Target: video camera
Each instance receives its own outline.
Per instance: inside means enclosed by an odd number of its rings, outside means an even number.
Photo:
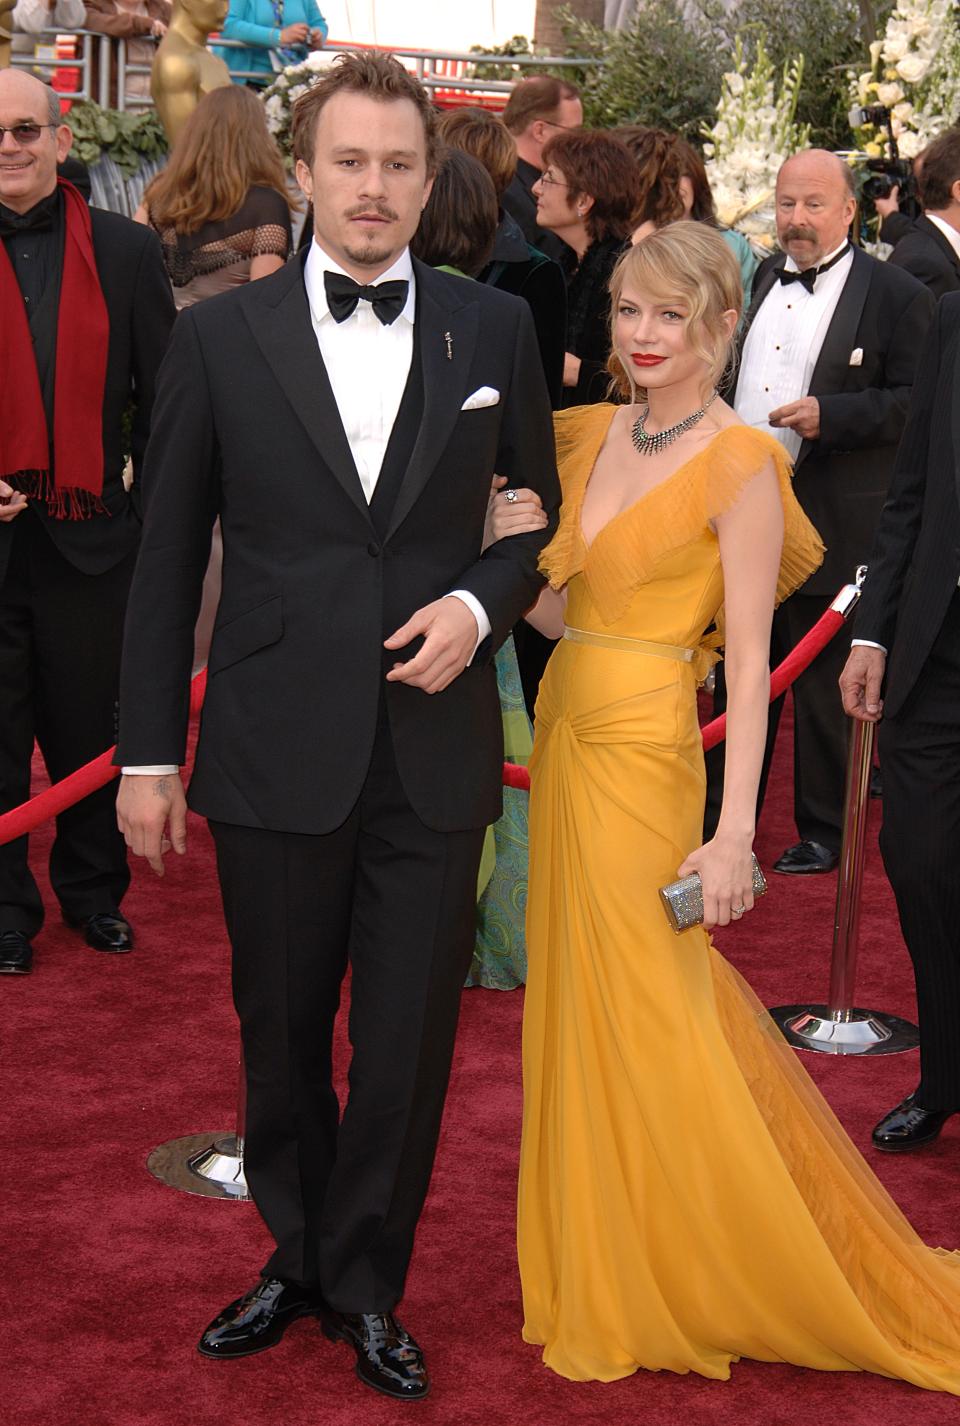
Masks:
[[[891,108],[881,105],[859,108],[859,124],[885,125],[887,129],[886,141],[889,151],[889,157],[867,160],[866,165],[870,175],[862,185],[862,197],[872,200],[888,197],[894,188],[899,188],[898,202],[901,209],[912,212],[917,206],[918,191],[910,160],[901,159],[897,142],[893,129]]]

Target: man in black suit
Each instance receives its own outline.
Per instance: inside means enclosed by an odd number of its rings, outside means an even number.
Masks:
[[[52,779],[58,780],[106,749],[114,741],[123,615],[140,532],[139,489],[128,493],[123,480],[126,453],[132,453],[135,475],[146,444],[155,379],[175,313],[157,236],[126,218],[89,208],[74,188],[57,179],[57,161],[65,158],[72,139],[54,91],[20,70],[0,71],[0,691],[0,812],[28,798],[35,735]],[[59,816],[50,865],[51,882],[66,919],[98,950],[122,952],[132,947],[132,931],[118,910],[129,880],[124,842],[116,827],[112,790],[106,787]],[[26,837],[0,848],[0,973],[25,974],[32,967],[32,939],[44,921],[41,897],[27,864]]]
[[[394,1318],[434,1157],[463,983],[474,943],[476,879],[484,829],[501,811],[502,726],[492,654],[543,584],[536,565],[559,503],[550,410],[530,313],[522,300],[413,262],[408,251],[435,169],[435,117],[425,92],[391,56],[348,55],[296,106],[297,179],[314,206],[314,238],[305,255],[274,276],[181,314],[161,380],[148,460],[148,508],[125,637],[119,751],[125,769],[117,808],[130,845],[161,871],[164,842],[184,851],[184,796],[176,770],[185,754],[192,635],[214,519],[222,520],[224,572],[190,804],[211,820],[230,941],[247,1079],[246,1170],[251,1192],[277,1244],[258,1285],[229,1305],[201,1336],[201,1353],[232,1358],[273,1345],[295,1317],[319,1314],[328,1335],[351,1343],[363,1381],[389,1395],[417,1400],[429,1389],[422,1351]],[[551,518],[545,530],[480,549],[493,472],[537,489]],[[331,1081],[331,1033],[347,964],[351,965],[351,1087],[341,1116]]]
[[[776,194],[778,238],[783,251],[758,269],[733,404],[744,420],[779,437],[795,462],[794,492],[828,548],[823,565],[775,612],[771,659],[778,664],[821,617],[835,595],[867,558],[903,425],[918,356],[935,305],[931,294],[909,274],[873,259],[847,241],[855,205],[850,169],[833,154],[811,149],[788,160],[779,171]],[[774,869],[790,875],[832,871],[839,855],[847,736],[834,692],[850,643],[839,635],[793,685],[795,816],[800,841],[782,854]],[[715,829],[722,793],[723,745],[708,756],[707,835]],[[761,789],[762,798],[783,699],[772,705]]]
[[[904,436],[869,562],[869,571],[855,618],[853,647],[840,680],[844,708],[851,716],[880,723],[880,750],[884,781],[881,855],[896,896],[902,930],[914,964],[921,1040],[921,1078],[917,1089],[878,1123],[872,1135],[877,1148],[894,1152],[911,1150],[934,1140],[949,1117],[960,1110],[960,882],[957,872],[957,849],[960,837],[960,445],[960,293],[944,296],[923,353]]]
[[[514,139],[517,151],[517,171],[502,197],[502,207],[516,221],[528,243],[562,264],[575,260],[572,251],[557,235],[537,225],[537,200],[532,190],[543,171],[542,151],[550,137],[560,131],[581,128],[583,121],[582,104],[577,86],[554,76],[540,75],[518,81],[511,92],[502,116],[504,124]]]
[[[909,272],[928,287],[936,298],[960,289],[960,128],[952,128],[933,141],[925,151],[918,182],[923,212],[897,242],[889,259],[890,263]]]

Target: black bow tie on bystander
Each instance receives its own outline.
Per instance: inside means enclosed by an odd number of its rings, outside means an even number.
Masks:
[[[53,228],[58,212],[59,194],[56,190],[22,215],[0,203],[0,238],[14,236],[24,232],[49,230]]]
[[[796,282],[800,283],[809,293],[813,293],[817,277],[827,272],[841,260],[850,251],[850,245],[846,244],[830,261],[816,268],[810,268],[802,271],[794,270],[778,269],[776,274],[781,284],[786,285]]]
[[[401,313],[406,303],[409,285],[406,279],[393,280],[375,285],[360,285],[347,275],[324,271],[324,282],[328,306],[331,314],[338,324],[346,320],[355,310],[360,300],[368,301],[372,305],[374,313],[383,325],[391,325]]]

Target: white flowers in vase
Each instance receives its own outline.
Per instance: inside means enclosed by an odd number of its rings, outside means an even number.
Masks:
[[[735,68],[723,76],[715,123],[704,132],[706,167],[720,222],[739,231],[756,243],[770,249],[775,241],[774,193],[777,173],[784,160],[809,144],[809,126],[795,123],[797,100],[803,73],[803,56],[786,63],[781,74],[777,72],[760,38],[751,67],[739,36],[734,56]]]

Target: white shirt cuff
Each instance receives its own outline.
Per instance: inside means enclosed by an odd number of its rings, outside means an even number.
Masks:
[[[140,766],[121,766],[121,773],[126,776],[165,776],[179,773],[179,767],[175,765],[144,765]]]
[[[886,655],[888,651],[886,647],[874,641],[863,639],[852,638],[851,643],[851,647],[861,646],[875,648],[880,650]]]
[[[473,594],[465,590],[457,589],[450,592],[447,597],[455,597],[465,604],[475,618],[478,628],[478,636],[472,652],[468,661],[468,667],[472,662],[480,645],[492,632],[490,621],[483,607]]]

